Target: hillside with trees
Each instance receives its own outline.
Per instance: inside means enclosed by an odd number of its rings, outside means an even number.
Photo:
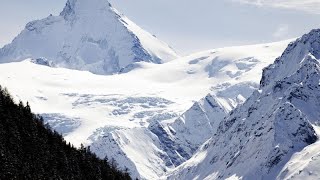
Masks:
[[[121,172],[114,164],[110,164],[107,159],[103,160],[97,158],[95,154],[91,153],[89,148],[82,147],[78,150],[70,144],[66,142],[60,134],[50,129],[50,126],[44,124],[42,118],[32,113],[29,105],[24,105],[21,101],[17,106],[9,94],[7,90],[0,87],[0,179],[77,179],[75,180],[85,179],[91,180],[98,179],[130,179],[128,172]]]

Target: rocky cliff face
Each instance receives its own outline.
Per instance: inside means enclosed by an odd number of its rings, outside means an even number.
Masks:
[[[217,127],[222,120],[227,116],[229,111],[228,108],[219,102],[217,97],[211,95],[207,95],[206,97],[197,102],[188,110],[182,115],[178,118],[174,120],[165,121],[161,122],[156,121],[149,125],[149,129],[158,137],[161,143],[165,148],[164,151],[167,153],[171,160],[170,163],[172,163],[175,167],[181,164],[190,158],[202,144],[213,136]]]
[[[273,179],[280,178],[279,174],[281,170],[283,178],[289,172],[282,169],[291,158],[293,154],[302,151],[302,149],[316,142],[318,138],[314,128],[319,125],[320,95],[320,68],[319,53],[320,49],[319,45],[320,35],[319,30],[314,30],[295,42],[290,44],[281,57],[264,70],[260,88],[242,105],[232,111],[227,119],[221,122],[217,129],[217,133],[206,143],[201,148],[190,160],[179,167],[169,176],[169,179],[224,179],[228,178],[259,179]]]

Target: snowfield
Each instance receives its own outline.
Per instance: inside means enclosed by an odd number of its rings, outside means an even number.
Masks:
[[[231,110],[246,100],[254,90],[258,89],[263,68],[272,63],[283,51],[290,41],[285,41],[268,44],[223,48],[194,54],[161,64],[154,64],[143,62],[134,63],[135,68],[125,73],[106,76],[93,74],[89,72],[58,68],[54,68],[28,59],[24,61],[0,64],[0,85],[7,87],[17,101],[29,102],[34,112],[43,116],[52,127],[63,134],[66,140],[78,146],[82,143],[88,146],[102,158],[107,157],[115,159],[121,168],[128,168],[132,176],[147,179],[157,179],[187,160],[193,155],[201,144],[205,142],[217,132],[213,131]]]

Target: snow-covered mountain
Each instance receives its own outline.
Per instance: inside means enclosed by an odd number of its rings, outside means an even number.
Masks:
[[[256,90],[244,104],[231,111],[230,115],[216,127],[214,136],[204,144],[193,157],[169,174],[168,179],[246,179],[250,180],[265,179],[320,179],[320,173],[319,165],[317,166],[320,148],[318,140],[319,136],[320,112],[320,30],[314,30],[289,45],[282,55],[271,65],[264,69],[259,90]]]
[[[59,16],[50,16],[44,19],[31,22],[27,24],[25,28],[11,43],[0,49],[0,63],[20,61],[30,58],[36,59],[41,58],[46,59],[57,67],[62,67],[80,70],[84,70],[92,72],[96,74],[112,74],[125,70],[132,69],[133,64],[140,61],[156,63],[160,63],[167,62],[177,57],[177,54],[166,44],[147,32],[143,30],[127,18],[119,13],[109,4],[107,0],[68,0],[64,9]]]
[[[106,76],[96,75],[88,72],[59,68],[50,68],[50,63],[44,58],[4,64],[0,64],[0,84],[8,88],[16,100],[28,101],[35,112],[42,115],[52,127],[63,134],[66,139],[76,145],[84,144],[91,146],[91,150],[102,158],[107,156],[116,160],[121,168],[127,167],[133,177],[140,177],[144,179],[158,179],[172,169],[189,159],[196,151],[198,147],[216,133],[215,128],[232,109],[243,102],[259,87],[259,83],[263,68],[272,63],[275,58],[281,55],[290,41],[276,43],[216,49],[194,54],[162,64],[155,64],[143,62],[137,63],[135,69],[127,73]],[[194,117],[199,117],[196,121]]]

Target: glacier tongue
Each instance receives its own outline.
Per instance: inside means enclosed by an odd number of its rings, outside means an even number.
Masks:
[[[308,177],[307,169],[315,169],[314,164],[318,162],[315,148],[319,146],[316,142],[318,138],[316,134],[320,121],[319,117],[320,101],[320,63],[319,59],[320,45],[319,47],[320,35],[319,30],[313,30],[313,31],[294,42],[290,44],[283,54],[271,65],[264,70],[261,81],[260,90],[254,92],[252,96],[242,105],[238,107],[230,113],[229,117],[221,122],[215,135],[199,149],[197,153],[189,160],[177,168],[169,174],[168,179],[225,179],[229,178],[244,179],[276,179]],[[303,165],[297,170],[297,165],[301,164],[296,160],[304,157],[310,158],[309,165]],[[315,175],[319,172],[311,172],[308,176],[320,178]],[[312,153],[306,157],[306,152]],[[299,175],[299,172],[303,172],[303,175]]]
[[[141,61],[156,63],[161,63],[169,61],[177,57],[176,53],[166,44],[140,28],[124,16],[119,13],[109,4],[107,0],[68,0],[64,9],[59,16],[50,16],[44,19],[31,22],[27,24],[25,28],[11,43],[0,49],[0,63],[25,60],[27,58],[45,58],[52,62],[58,67],[62,67],[80,70],[84,70],[92,72],[96,74],[110,74],[117,73],[131,64]]]

